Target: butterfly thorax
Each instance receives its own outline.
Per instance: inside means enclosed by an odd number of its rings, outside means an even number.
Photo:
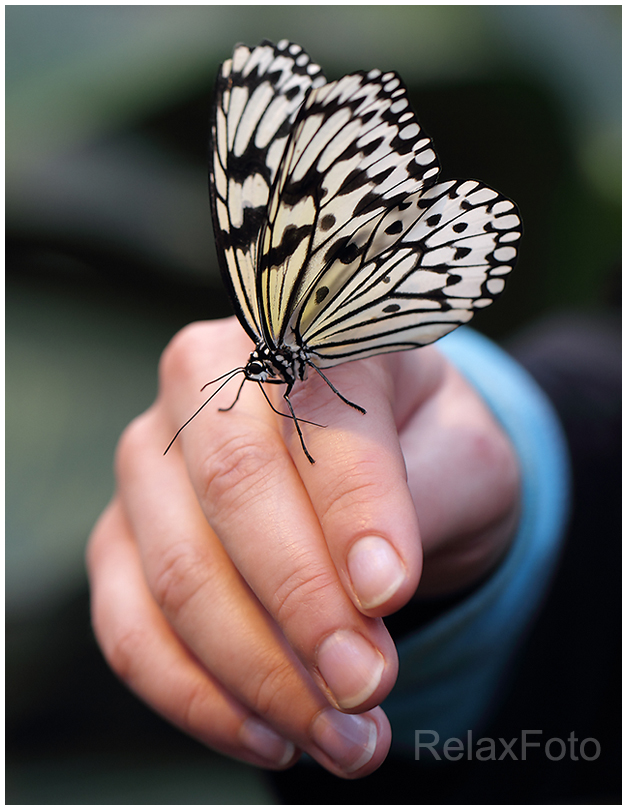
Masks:
[[[291,386],[298,380],[304,380],[307,376],[307,369],[305,356],[302,349],[295,350],[285,344],[278,349],[274,349],[261,342],[251,354],[245,367],[244,372],[246,379],[255,381],[264,382],[268,380],[280,380]]]

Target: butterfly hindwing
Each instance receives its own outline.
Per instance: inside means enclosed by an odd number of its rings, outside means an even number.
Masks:
[[[337,261],[321,276],[300,315],[298,329],[317,366],[327,367],[352,359],[429,344],[471,319],[475,310],[488,306],[503,289],[506,275],[513,267],[521,234],[521,223],[516,206],[508,199],[477,181],[447,181],[433,186],[419,195],[413,195],[381,217],[357,268],[352,269]]]

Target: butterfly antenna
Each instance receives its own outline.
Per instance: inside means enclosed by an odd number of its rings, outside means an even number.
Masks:
[[[363,414],[366,414],[366,410],[362,407],[352,402],[343,396],[317,366],[312,363],[308,360],[306,360],[306,364],[314,370],[325,382],[336,395],[346,404]]]
[[[223,382],[216,391],[213,392],[206,400],[178,430],[165,450],[163,455],[165,456],[168,452],[178,437],[184,429],[200,412],[236,375],[244,371],[241,367],[217,378],[218,381],[228,376],[228,379]],[[206,385],[209,385],[209,383],[202,387],[205,388]]]
[[[239,367],[232,370],[220,376],[219,377],[204,384],[200,391],[202,391],[208,386],[218,382],[226,377],[230,376],[236,373],[244,372],[244,367]]]

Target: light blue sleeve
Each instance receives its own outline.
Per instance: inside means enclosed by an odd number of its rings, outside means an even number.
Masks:
[[[487,715],[515,649],[538,610],[555,568],[569,512],[570,475],[568,455],[562,430],[551,404],[530,375],[494,343],[468,328],[461,328],[438,342],[438,347],[481,395],[507,433],[519,457],[522,479],[522,511],[517,534],[506,557],[491,577],[467,598],[399,644],[400,676],[384,706],[393,728],[393,751],[414,757],[415,730],[434,730],[439,736],[441,745],[448,737],[464,738],[467,731],[477,729]]]

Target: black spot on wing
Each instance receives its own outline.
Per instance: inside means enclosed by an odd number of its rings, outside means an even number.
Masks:
[[[270,267],[278,267],[282,265],[288,257],[295,253],[302,240],[309,238],[313,227],[309,224],[301,227],[294,226],[290,226],[286,228],[282,236],[280,244],[270,249],[266,258],[265,264]]]
[[[352,263],[356,259],[360,252],[359,248],[354,244],[350,243],[348,237],[344,237],[332,244],[325,254],[325,261],[328,265],[335,260],[347,265]]]
[[[361,147],[360,149],[361,155],[368,156],[375,152],[380,147],[383,142],[383,138],[376,138],[369,143]],[[365,120],[365,117],[362,117],[362,120]]]
[[[403,225],[401,221],[397,220],[385,229],[385,233],[389,235],[399,234],[403,229]]]
[[[446,283],[447,286],[452,286],[460,282],[461,282],[463,277],[457,274],[451,273],[448,276]]]

